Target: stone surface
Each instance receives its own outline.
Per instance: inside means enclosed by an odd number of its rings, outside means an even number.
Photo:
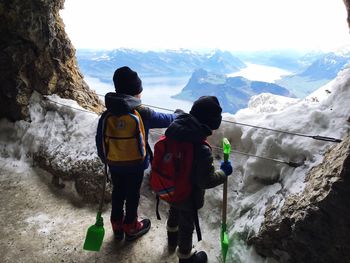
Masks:
[[[64,0],[30,0],[26,1],[16,0],[0,0],[0,110],[0,118],[5,117],[11,120],[28,119],[28,105],[30,96],[34,90],[45,95],[54,93],[66,98],[74,99],[82,106],[96,112],[101,112],[103,108],[96,94],[89,90],[77,66],[74,49],[64,30],[63,20],[59,16],[59,10],[63,8]]]
[[[55,186],[65,188],[66,181],[73,182],[74,186],[73,192],[75,190],[85,202],[98,203],[101,199],[104,180],[105,176],[104,172],[103,165],[99,158],[95,158],[94,160],[71,160],[69,164],[65,165],[60,163],[62,165],[57,165],[57,159],[65,153],[59,150],[52,153],[48,152],[47,149],[40,149],[33,157],[35,162],[40,168],[44,169],[53,175],[52,182]],[[111,183],[107,184],[104,199],[107,203],[111,201]]]
[[[283,206],[279,216],[275,217],[274,212],[275,208],[271,205],[265,214],[266,218],[257,236],[250,239],[250,243],[254,245],[259,253],[265,256],[277,258],[280,262],[303,262],[313,263],[350,262],[350,187],[350,134],[340,144],[330,149],[325,155],[323,163],[313,168],[306,176],[306,186],[303,192],[299,195],[295,195],[288,197]]]
[[[346,7],[347,13],[347,19],[348,25],[350,28],[350,0],[344,0],[344,3]]]

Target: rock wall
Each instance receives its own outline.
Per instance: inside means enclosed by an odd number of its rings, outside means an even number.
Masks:
[[[27,106],[31,95],[34,90],[45,95],[54,93],[66,98],[74,99],[82,106],[96,112],[102,112],[102,107],[96,94],[89,89],[78,69],[74,49],[64,30],[64,25],[59,15],[59,10],[63,8],[64,0],[0,0],[0,7],[0,118],[5,117],[13,121],[28,118],[28,111]]]
[[[275,257],[279,262],[318,263],[346,263],[350,262],[350,156],[350,134],[342,141],[342,143],[330,149],[326,154],[323,163],[310,170],[306,177],[306,187],[304,191],[301,195],[290,196],[285,202],[278,217],[274,216],[275,208],[270,205],[265,214],[266,217],[258,235],[250,240],[250,244],[255,246],[259,254],[269,257]]]
[[[350,28],[350,0],[343,0],[347,11],[347,20],[349,28]]]

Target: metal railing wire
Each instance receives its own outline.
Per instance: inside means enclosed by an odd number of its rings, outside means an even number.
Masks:
[[[269,128],[253,125],[237,122],[226,120],[221,120],[224,122],[258,129],[262,129],[275,132],[296,136],[308,137],[316,140],[320,140],[330,142],[340,143],[343,140],[334,138],[316,135],[310,135],[279,130]],[[303,165],[305,161],[295,162],[287,161],[274,158],[266,157],[243,152],[236,150],[230,150],[234,153],[251,157],[258,158],[283,164],[293,167],[298,167]],[[74,107],[52,100],[46,96],[44,96],[45,99],[56,104],[75,110],[88,113],[95,114],[94,112],[83,109],[81,109]],[[146,104],[142,104],[142,105],[153,108],[163,110],[174,112],[174,110]],[[223,150],[221,147],[213,146],[211,148],[222,151]],[[154,131],[152,132],[160,135],[162,134]],[[99,94],[98,94],[100,96],[104,96]]]

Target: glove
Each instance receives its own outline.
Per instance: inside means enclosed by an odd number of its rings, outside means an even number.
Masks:
[[[221,162],[220,168],[225,174],[227,176],[231,175],[233,171],[233,169],[230,161],[224,162],[225,161]]]
[[[178,115],[185,113],[182,109],[177,109],[173,112]]]

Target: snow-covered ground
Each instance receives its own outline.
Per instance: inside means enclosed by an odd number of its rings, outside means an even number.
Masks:
[[[108,262],[139,263],[168,262],[176,262],[176,255],[168,253],[167,248],[163,245],[166,240],[165,224],[164,220],[160,221],[153,218],[152,227],[145,237],[129,243],[116,243],[113,239],[113,234],[109,224],[110,206],[106,205],[103,215],[105,226],[105,236],[103,245],[99,253],[82,250],[87,228],[95,223],[97,205],[86,204],[74,193],[73,186],[65,182],[66,187],[60,190],[50,183],[51,179],[50,174],[26,162],[15,160],[11,158],[0,158],[1,175],[0,180],[1,189],[0,194],[0,263],[7,263],[21,262],[30,263],[60,263],[64,262],[75,263],[82,262],[86,263],[95,262],[103,263]],[[155,210],[154,206],[147,211],[143,202],[141,216],[151,216]],[[146,203],[151,205],[151,201]]]
[[[304,136],[297,136],[223,122],[220,128],[208,139],[215,148],[215,155],[221,155],[221,141],[224,136],[230,140],[234,150],[260,156],[291,162],[303,162],[301,166],[294,168],[279,162],[233,153],[231,159],[234,166],[234,173],[229,179],[228,229],[230,238],[230,247],[228,255],[228,262],[273,262],[273,260],[260,258],[251,247],[247,247],[244,241],[250,236],[257,232],[264,219],[264,214],[267,203],[273,203],[277,208],[282,206],[286,195],[300,193],[304,188],[304,176],[308,170],[322,161],[323,152],[333,143],[314,140]],[[33,94],[31,101],[30,111],[32,122],[20,121],[12,124],[5,120],[0,120],[0,155],[3,165],[0,173],[19,173],[32,162],[31,155],[44,146],[53,152],[59,147],[64,153],[61,164],[69,166],[70,160],[78,158],[90,161],[96,157],[96,152],[94,140],[98,116],[84,111],[73,101],[62,99],[54,95],[48,98],[60,105],[47,100],[44,104],[39,94]],[[224,114],[224,120],[233,121],[301,134],[327,136],[341,139],[349,129],[348,119],[350,115],[350,91],[349,86],[350,70],[346,68],[336,79],[304,99],[289,99],[269,94],[256,95],[249,103],[249,108],[241,110],[234,115]],[[220,258],[220,238],[222,186],[207,191],[205,207],[199,212],[204,241],[199,246],[205,247],[211,262],[218,262]],[[149,208],[154,206],[154,199],[148,187],[143,187],[143,195],[140,207],[140,213],[155,218]],[[19,220],[30,229],[32,225],[46,219],[38,209],[31,215],[22,216]],[[145,241],[140,249],[151,249],[143,262],[155,262],[157,257],[151,258],[152,250]],[[152,244],[157,237],[156,233],[150,241],[149,246],[164,244],[163,240]],[[155,231],[165,232],[165,228],[158,223]],[[75,244],[77,250],[81,249],[79,244]],[[95,217],[92,211],[90,222]],[[50,231],[44,227],[41,232]],[[99,253],[111,253],[105,250]],[[15,166],[6,165],[14,162]],[[24,173],[25,177],[33,174]],[[143,240],[150,238],[146,235]],[[52,218],[52,223],[57,219]],[[107,211],[105,217],[109,217]],[[3,222],[7,218],[1,218]]]

